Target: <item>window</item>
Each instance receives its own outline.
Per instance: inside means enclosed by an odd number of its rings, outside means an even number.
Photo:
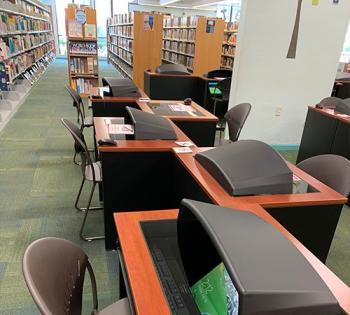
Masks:
[[[344,44],[342,53],[340,62],[349,63],[350,61],[350,23],[348,29],[348,30],[346,35]]]
[[[95,0],[95,6],[97,18],[97,26],[98,46],[98,50],[99,56],[106,57],[107,55],[106,33],[106,25],[107,17],[108,19],[111,15],[111,0]]]
[[[65,16],[65,8],[67,8],[69,3],[73,2],[69,0],[58,0],[60,1],[56,1],[57,22],[58,42],[59,50],[59,54],[61,55],[65,55],[67,54],[66,39]]]

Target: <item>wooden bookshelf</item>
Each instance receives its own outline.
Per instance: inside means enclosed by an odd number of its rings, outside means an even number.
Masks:
[[[233,67],[234,60],[237,40],[238,26],[238,22],[233,22],[235,23],[225,23],[224,35],[224,39],[222,45],[221,64],[221,68],[224,69],[232,69]]]
[[[196,75],[200,75],[211,70],[220,68],[220,62],[222,47],[224,28],[224,21],[221,19],[192,16],[176,17],[164,17],[162,59],[164,63],[177,63],[185,65],[189,71]],[[212,28],[209,30],[207,26],[212,23]]]
[[[53,29],[52,10],[51,6],[45,5],[38,1],[28,0],[9,0],[0,2],[0,59],[5,66],[6,72],[7,88],[9,89],[16,79],[21,77],[28,78],[32,76],[38,77],[33,72],[38,72],[39,62],[46,61],[51,60],[55,51],[55,46]]]
[[[97,31],[97,27],[96,12],[93,8],[87,7],[80,8],[75,5],[70,5],[65,11],[66,18],[65,19],[66,24],[67,44],[68,69],[70,86],[76,90],[82,97],[88,97],[92,88],[99,85],[98,54]],[[81,23],[76,20],[78,11],[80,16],[85,14],[85,23]]]
[[[162,52],[161,48],[162,42],[163,15],[159,14],[135,12],[134,13],[122,14],[116,15],[107,20],[107,28],[108,62],[114,65],[121,73],[125,77],[132,79],[137,86],[143,89],[144,81],[144,71],[150,69],[154,71],[156,67],[160,65],[162,61]],[[151,22],[145,25],[145,21],[153,21],[153,25],[150,26]]]

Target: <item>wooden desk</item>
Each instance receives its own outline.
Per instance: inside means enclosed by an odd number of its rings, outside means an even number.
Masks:
[[[216,204],[227,207],[239,207],[248,203],[261,205],[312,251],[322,262],[326,259],[335,230],[342,209],[342,205],[347,199],[295,167],[290,166],[297,175],[317,189],[318,193],[293,194],[252,197],[231,197],[215,180],[194,158],[194,154],[208,148],[199,148],[192,145],[193,154],[176,154],[172,148],[177,147],[175,141],[148,141],[120,140],[117,146],[99,146],[102,164],[105,219],[106,247],[110,249],[115,247],[116,240],[112,220],[113,212],[126,211],[151,210],[177,208],[183,197]],[[97,140],[104,138],[109,134],[103,118],[94,118]],[[189,141],[186,135],[174,125],[179,141]],[[317,229],[315,225],[315,217],[317,217]]]
[[[140,226],[140,221],[170,219],[177,219],[178,210],[163,210],[161,211],[149,211],[126,213],[114,213],[114,219],[118,232],[123,258],[125,264],[127,275],[126,280],[130,286],[132,296],[129,296],[132,300],[135,307],[136,314],[141,315],[157,314],[162,315],[171,315],[170,310],[161,286],[151,257]],[[256,208],[251,210],[265,220],[274,226],[291,241],[304,256],[318,273],[334,295],[343,309],[350,315],[350,288],[345,284],[323,264],[306,248],[282,226],[262,209],[259,207],[251,205],[246,205],[247,210],[251,207]]]
[[[175,112],[164,115],[154,110],[152,110],[148,104],[155,102],[159,102],[161,104],[165,104],[170,101],[152,101],[147,103],[139,101],[139,98],[124,98],[106,97],[102,99],[91,99],[92,103],[93,115],[95,117],[127,117],[126,106],[127,106],[139,109],[145,112],[152,113],[169,118],[198,146],[213,146],[215,142],[216,124],[219,119],[193,101],[191,105],[197,113],[197,116],[194,116],[182,114],[179,115],[180,112]],[[173,101],[178,103],[181,101]]]
[[[335,154],[343,156],[350,160],[350,117],[345,117],[341,114],[333,110],[325,109],[321,109],[311,106],[309,106],[300,146],[297,159],[297,163],[311,157],[323,154]]]

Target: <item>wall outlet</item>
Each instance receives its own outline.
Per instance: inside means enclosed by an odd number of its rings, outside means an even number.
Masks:
[[[282,106],[277,106],[275,112],[275,116],[281,116],[282,112]]]

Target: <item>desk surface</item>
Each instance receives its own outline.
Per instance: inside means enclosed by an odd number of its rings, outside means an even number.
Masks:
[[[181,163],[203,189],[214,203],[224,206],[230,207],[235,202],[239,201],[243,203],[259,204],[264,207],[271,208],[313,205],[332,204],[344,204],[347,200],[346,198],[332,189],[290,163],[288,165],[294,174],[318,190],[319,192],[312,193],[290,194],[269,195],[259,196],[251,196],[233,197],[226,192],[221,186],[204,168],[193,156],[197,153],[209,148],[202,148],[192,147],[193,153],[191,154],[175,154]]]
[[[209,112],[193,101],[190,106],[194,109],[194,114],[198,113],[200,114],[196,116],[186,115],[181,115],[181,112],[177,112],[173,111],[171,115],[163,115],[155,110],[151,108],[153,103],[153,106],[171,105],[171,104],[175,105],[179,104],[183,105],[183,101],[156,100],[152,100],[149,102],[143,102],[138,100],[136,103],[142,111],[157,114],[168,118],[174,121],[210,121],[217,122],[219,119],[211,113]]]
[[[337,120],[345,123],[350,124],[350,115],[346,115],[335,111],[336,110],[324,108],[317,108],[314,106],[309,106],[308,108],[313,111],[317,112],[325,116],[327,116]]]
[[[173,127],[177,135],[177,140],[117,140],[117,146],[98,146],[98,150],[102,152],[117,152],[126,151],[130,152],[135,151],[142,152],[171,151],[173,147],[179,147],[175,142],[179,141],[183,142],[188,141],[192,142],[170,119],[169,121]],[[100,139],[109,138],[108,127],[105,120],[109,120],[114,118],[108,117],[95,117],[94,121],[96,142],[97,144]]]
[[[142,232],[138,222],[148,220],[177,219],[178,210],[163,210],[161,211],[152,211],[115,213],[114,218],[118,233],[130,284],[133,296],[135,308],[138,315],[146,315],[150,314],[171,315],[166,298],[163,293],[155,268]],[[345,284],[285,229],[259,206],[250,204],[244,206],[274,226],[292,242],[296,246],[318,273],[333,293],[341,306],[346,312],[350,314],[350,288]]]

